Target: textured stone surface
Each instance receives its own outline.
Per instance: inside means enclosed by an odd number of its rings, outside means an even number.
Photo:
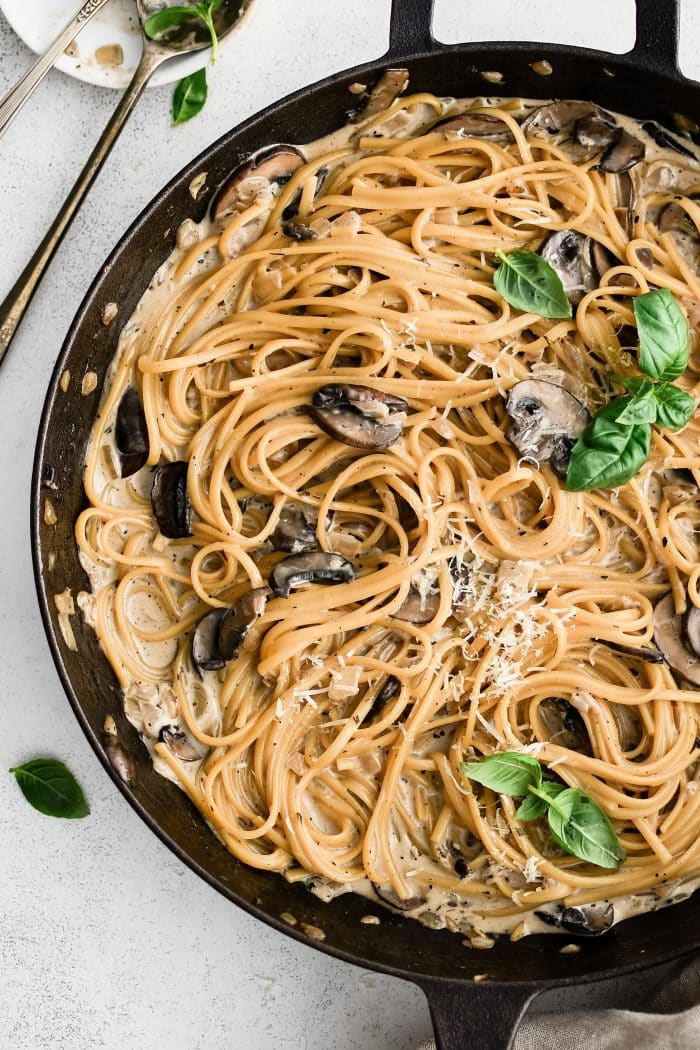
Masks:
[[[29,488],[34,442],[45,386],[68,325],[90,280],[121,233],[162,184],[206,145],[244,117],[291,90],[340,68],[377,56],[386,47],[389,0],[258,0],[236,50],[225,47],[211,78],[211,97],[203,115],[178,130],[169,126],[169,88],[151,90],[139,106],[41,286],[0,375],[0,463],[4,508],[0,521],[0,842],[0,1046],[22,1050],[193,1050],[237,1048],[288,1050],[408,1050],[431,1031],[423,995],[404,983],[349,967],[277,934],[229,904],[187,870],[152,835],[113,788],[86,743],[70,711],[48,653],[35,600],[27,533]],[[116,94],[51,74],[0,143],[3,189],[0,195],[0,296],[5,294],[40,238],[115,104]],[[52,821],[27,807],[6,768],[42,752],[66,759],[85,787],[93,814],[81,822]],[[504,0],[485,6],[471,26],[462,0],[437,0],[441,36],[501,36],[509,25],[516,32],[520,0]],[[578,42],[623,49],[630,41],[629,20],[613,25],[600,17],[610,0],[588,0],[572,22]],[[0,16],[0,96],[25,69],[30,56]],[[527,6],[530,32],[551,39],[567,39],[561,19],[550,36],[546,19],[556,0],[535,0]],[[683,53],[700,67],[687,33]],[[698,30],[698,14],[686,26]]]

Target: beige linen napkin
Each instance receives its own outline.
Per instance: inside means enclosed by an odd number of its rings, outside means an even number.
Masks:
[[[653,989],[642,1013],[616,1009],[554,1013],[527,1014],[521,1023],[512,1050],[697,1050],[700,1036],[700,957],[685,963],[660,986]],[[434,1041],[426,1040],[416,1050],[435,1050]]]

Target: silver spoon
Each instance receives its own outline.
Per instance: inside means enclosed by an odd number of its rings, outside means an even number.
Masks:
[[[171,57],[201,50],[209,46],[211,41],[209,32],[199,20],[188,21],[159,34],[157,42],[145,36],[142,57],[131,81],[110,120],[50,228],[22,273],[0,306],[0,364],[3,359],[40,280],[78,209],[95,179],[146,85],[157,68]],[[212,17],[220,40],[233,29],[249,5],[250,0],[225,0]],[[175,6],[172,2],[164,3],[160,0],[136,0],[139,17],[142,27],[150,16],[167,6]]]

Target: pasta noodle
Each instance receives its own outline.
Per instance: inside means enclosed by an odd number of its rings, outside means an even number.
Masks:
[[[125,705],[162,771],[178,782],[236,858],[251,865],[309,881],[326,896],[348,889],[375,895],[423,920],[479,936],[490,931],[542,928],[534,915],[614,899],[616,919],[687,894],[700,870],[697,689],[642,654],[654,645],[654,607],[671,588],[677,613],[699,604],[700,427],[696,419],[680,432],[655,431],[649,461],[631,482],[617,489],[570,493],[549,464],[521,457],[508,436],[507,394],[520,381],[534,377],[569,391],[593,412],[610,396],[610,374],[631,369],[632,296],[667,287],[691,316],[691,363],[680,385],[696,392],[700,365],[695,332],[700,280],[681,239],[656,224],[661,207],[677,200],[693,228],[700,226],[698,163],[647,143],[647,160],[624,176],[598,170],[599,153],[582,161],[563,132],[543,137],[520,126],[535,104],[516,100],[447,101],[424,94],[400,98],[387,110],[308,148],[290,178],[272,186],[252,170],[235,209],[217,221],[180,230],[178,250],[157,276],[120,340],[85,461],[86,508],[76,523],[76,539],[94,591],[79,598],[125,693]],[[518,822],[515,801],[465,779],[459,763],[504,750],[531,753],[563,783],[588,792],[608,814],[628,857],[618,871],[604,871],[560,851],[542,821]],[[266,581],[286,555],[271,544],[286,509],[304,510],[316,548],[350,561],[355,578],[270,595],[233,657],[217,670],[197,670],[191,652],[193,633],[206,613],[230,607]],[[512,309],[492,286],[498,251],[537,250],[552,230],[589,236],[608,253],[609,265],[564,321]],[[360,385],[408,403],[400,439],[387,447],[357,448],[329,435],[307,410],[315,393],[330,384]],[[154,520],[149,489],[154,466],[185,460],[192,535],[168,539]],[[131,385],[140,393],[148,432],[148,462],[130,477],[121,477],[114,432],[120,402]],[[494,137],[434,126],[467,109],[502,121]],[[632,184],[634,222],[627,222]]]

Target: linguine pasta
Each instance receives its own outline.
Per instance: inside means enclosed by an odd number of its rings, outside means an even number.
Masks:
[[[521,457],[508,437],[507,395],[517,382],[534,377],[569,391],[593,413],[612,396],[610,375],[636,372],[632,298],[653,288],[669,288],[691,318],[691,364],[679,384],[692,394],[698,385],[697,317],[700,279],[683,239],[658,227],[663,206],[678,201],[690,226],[700,226],[698,162],[646,141],[646,160],[623,175],[599,171],[599,152],[583,160],[567,137],[520,127],[536,103],[488,99],[488,114],[503,124],[492,138],[434,125],[469,108],[484,112],[485,100],[454,102],[421,93],[307,148],[288,181],[243,180],[235,209],[216,221],[180,228],[177,250],[156,278],[122,335],[85,459],[86,508],[76,523],[76,539],[94,592],[78,598],[125,693],[125,706],[162,772],[177,781],[234,856],[247,864],[308,881],[326,897],[349,889],[379,897],[432,925],[462,930],[476,943],[490,931],[539,929],[535,912],[556,918],[561,909],[613,901],[616,919],[688,894],[700,868],[697,687],[644,654],[654,647],[654,607],[670,590],[678,614],[699,605],[700,427],[695,419],[679,434],[655,429],[649,461],[620,489],[570,493],[549,464]],[[529,753],[564,784],[585,790],[607,813],[628,857],[619,870],[602,870],[560,850],[541,821],[518,822],[516,801],[467,780],[458,767],[496,751]],[[315,534],[311,545],[350,561],[355,578],[270,595],[233,657],[216,670],[197,669],[192,656],[192,636],[204,616],[264,587],[284,554],[271,543],[287,507],[301,511]],[[575,230],[605,248],[608,265],[563,321],[510,308],[492,286],[498,251],[538,250],[551,231]],[[357,448],[329,435],[307,411],[316,391],[330,384],[361,385],[407,402],[400,439],[388,447]],[[192,535],[168,539],[158,528],[149,498],[153,467],[185,460]],[[147,426],[148,464],[122,478],[113,430],[120,401],[132,385],[140,393]]]

